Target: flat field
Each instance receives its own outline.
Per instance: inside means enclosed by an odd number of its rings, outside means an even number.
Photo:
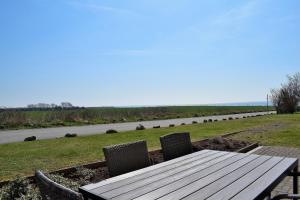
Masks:
[[[0,130],[13,129],[36,128],[56,127],[63,126],[98,124],[113,123],[122,122],[168,119],[179,118],[196,117],[212,115],[235,114],[240,113],[251,112],[266,111],[267,108],[263,106],[170,106],[168,107],[151,107],[129,108],[104,107],[96,108],[80,108],[65,110],[58,109],[50,110],[52,109],[42,110],[24,110],[20,109],[14,110],[0,110]]]
[[[179,126],[170,128],[150,129],[139,131],[132,131],[113,134],[109,134],[72,138],[64,138],[30,142],[24,142],[0,145],[0,180],[5,180],[14,178],[18,175],[23,176],[32,174],[35,169],[42,169],[47,171],[92,162],[103,159],[102,147],[114,144],[124,143],[139,140],[146,140],[148,145],[149,150],[160,148],[159,137],[162,135],[174,132],[189,131],[193,141],[212,137],[230,132],[245,130],[251,130],[235,136],[233,136],[237,139],[249,140],[259,142],[263,145],[276,145],[300,147],[300,114],[294,114],[292,115],[270,115],[258,117],[228,121],[222,121],[210,123]]]

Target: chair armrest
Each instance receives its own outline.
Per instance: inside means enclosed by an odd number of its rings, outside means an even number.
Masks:
[[[280,194],[276,196],[271,199],[271,200],[275,200],[288,199],[300,199],[300,194]]]

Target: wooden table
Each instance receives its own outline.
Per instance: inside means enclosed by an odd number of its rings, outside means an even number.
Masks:
[[[80,192],[86,197],[84,198],[99,199],[128,200],[126,199],[149,200],[157,199],[164,200],[168,199],[172,200],[179,199],[197,200],[201,199],[218,200],[224,199],[245,200],[262,199],[270,194],[273,189],[287,176],[293,172],[293,181],[294,193],[297,193],[298,183],[296,175],[298,171],[298,160],[293,158],[274,157],[249,154],[245,154],[207,150],[198,152],[132,172],[120,176],[114,177],[98,183],[85,186],[80,188]]]

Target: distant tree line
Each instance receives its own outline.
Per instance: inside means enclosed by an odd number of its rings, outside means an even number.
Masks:
[[[62,103],[58,105],[56,104],[49,104],[45,103],[31,104],[27,105],[27,107],[19,108],[14,108],[0,107],[0,112],[3,111],[49,111],[53,110],[57,111],[62,110],[71,110],[84,109],[84,107],[73,106],[70,102],[62,102]]]
[[[287,82],[281,85],[281,88],[277,89],[272,89],[271,92],[271,99],[275,108],[276,108],[278,114],[285,113],[293,113],[299,110],[300,96],[300,72],[297,73],[291,76],[287,76]]]

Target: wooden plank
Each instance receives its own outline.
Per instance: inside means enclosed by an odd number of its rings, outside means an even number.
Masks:
[[[159,168],[167,166],[172,165],[179,162],[194,158],[203,154],[213,154],[221,151],[206,150],[202,150],[194,153],[171,160],[167,162],[165,162],[155,165],[145,168],[131,172],[107,179],[98,183],[86,185],[87,186],[80,187],[86,190],[92,190],[92,189],[117,182],[119,182],[135,176],[153,171],[154,171]]]
[[[176,172],[178,168],[177,168],[173,170],[162,174],[158,177],[154,179],[145,179],[145,182],[135,184],[131,185],[125,186],[119,191],[113,191],[119,193],[109,194],[103,193],[103,195],[113,199],[121,199],[119,200],[126,199],[132,199],[140,196],[144,194],[160,188],[177,180],[179,180],[185,177],[196,173],[204,169],[208,168],[229,158],[232,158],[238,155],[233,153],[217,157],[208,161],[203,160],[202,164],[197,164],[197,162],[196,162],[192,164],[196,164],[193,167],[184,169],[185,168],[179,169],[181,170],[176,173],[172,172]]]
[[[193,193],[185,198],[183,199],[188,200],[192,200],[205,199],[209,197],[217,192],[221,190],[228,185],[229,185],[238,179],[251,171],[260,165],[268,160],[263,156],[261,156],[254,160],[241,167],[235,171],[234,171],[223,177],[203,188],[194,193]]]
[[[186,172],[196,170],[200,170],[202,164],[203,165],[207,165],[208,162],[213,161],[219,158],[222,160],[226,159],[226,154],[228,158],[237,154],[223,153],[219,153],[203,158],[194,161],[177,167],[170,170],[159,171],[155,174],[154,175],[149,177],[143,178],[134,182],[128,182],[128,184],[122,186],[114,189],[112,189],[106,192],[102,192],[102,188],[98,188],[93,190],[93,191],[108,197],[109,198],[111,198],[136,189],[145,186],[149,187],[149,185],[148,184],[159,181],[165,178],[176,175],[177,174],[182,172]]]
[[[241,199],[246,200],[252,200],[258,198],[258,199],[262,198],[264,197],[261,197],[266,195],[264,193],[266,189],[270,191],[280,182],[276,180],[278,180],[284,178],[292,169],[296,164],[298,162],[297,159],[286,158],[283,160],[275,166],[262,176],[260,177],[254,182],[234,197],[233,200],[237,200]],[[257,195],[259,194],[263,194],[261,196]],[[273,183],[278,183],[273,185],[272,186]]]
[[[215,194],[209,198],[207,199],[212,200],[227,200],[232,198],[233,197],[261,176],[267,172],[284,159],[284,158],[277,157],[273,157],[258,167],[248,173],[244,176]]]
[[[220,163],[214,165],[189,176],[187,176],[179,180],[173,182],[169,184],[154,191],[152,191],[148,193],[137,198],[135,199],[141,199],[139,200],[146,199],[157,199],[166,195],[167,195],[172,192],[175,192],[188,185],[193,183],[206,177],[212,174],[214,174],[218,171],[223,169],[224,168],[233,168],[233,165],[238,165],[242,163],[248,162],[258,157],[257,155],[248,155],[238,154],[235,157],[227,159],[224,161]],[[178,196],[174,197],[172,198],[178,199]]]
[[[215,181],[238,169],[243,166],[259,157],[256,155],[249,155],[251,156],[244,157],[244,159],[238,161],[219,170],[200,179],[196,180],[191,179],[192,181],[185,182],[184,184],[179,184],[183,187],[178,188],[176,191],[172,191],[172,192],[158,199],[164,200],[179,199],[181,199],[193,193]]]
[[[96,192],[100,194],[106,192],[117,189],[126,185],[140,181],[149,178],[158,174],[161,174],[175,169],[178,167],[184,166],[199,160],[212,158],[212,159],[219,156],[223,156],[229,153],[225,152],[207,152],[207,153],[199,155],[196,156],[185,160],[180,161],[180,162],[165,166],[161,167],[159,167],[155,170],[147,171],[144,173],[135,176],[129,177],[126,179],[109,184],[96,188],[95,188],[90,191]],[[145,171],[148,168],[144,168]]]
[[[91,190],[95,188],[101,187],[105,185],[111,184],[117,182],[121,182],[119,181],[125,180],[131,177],[138,176],[138,175],[153,171],[159,168],[164,167],[169,165],[173,165],[182,161],[194,158],[203,154],[213,154],[221,151],[206,150],[202,150],[202,151],[197,152],[178,158],[165,162],[155,165],[145,168],[128,173],[118,176],[110,178],[95,184],[91,184],[81,187],[83,189],[87,190]]]

